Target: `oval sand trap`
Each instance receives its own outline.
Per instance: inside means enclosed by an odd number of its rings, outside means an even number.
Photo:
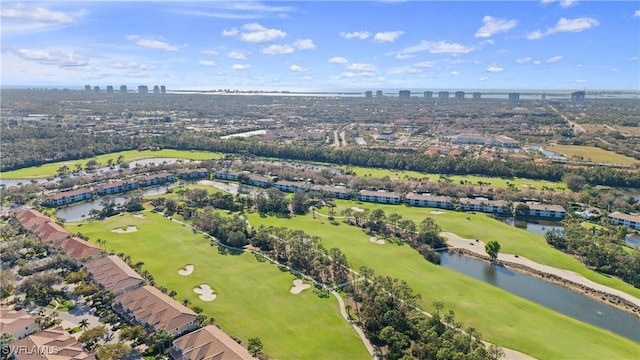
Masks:
[[[302,291],[311,287],[311,285],[303,283],[304,282],[300,279],[297,279],[293,280],[293,285],[290,290],[290,293],[295,294],[300,294]]]
[[[374,243],[379,244],[385,244],[385,240],[379,239],[377,237],[371,236],[369,240]]]
[[[431,211],[430,213],[436,215],[443,214],[447,213],[444,211]]]
[[[196,287],[192,290],[196,293],[199,294],[199,298],[204,301],[213,301],[217,296],[213,291],[209,285],[205,284],[202,284],[198,287]]]
[[[118,233],[128,233],[137,232],[138,230],[136,226],[128,226],[126,229],[120,228],[113,229],[111,232]]]
[[[138,218],[145,218],[147,217],[143,214],[136,214],[134,215],[133,216],[133,217]]]
[[[184,269],[182,269],[178,270],[179,275],[186,276],[190,275],[193,273],[194,269],[194,265],[190,264],[186,265],[185,265]]]

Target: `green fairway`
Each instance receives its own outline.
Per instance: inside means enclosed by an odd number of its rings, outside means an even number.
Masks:
[[[521,229],[512,226],[492,218],[483,213],[462,212],[438,209],[414,207],[410,207],[403,205],[387,205],[340,200],[337,199],[335,213],[338,214],[347,207],[359,207],[365,209],[382,209],[387,215],[395,212],[419,224],[425,217],[431,217],[445,231],[454,233],[465,238],[482,240],[486,243],[490,240],[497,240],[501,246],[500,252],[519,255],[539,263],[558,268],[574,271],[593,281],[619,290],[640,298],[640,290],[616,278],[610,277],[591,270],[575,258],[548,245],[543,236]],[[329,211],[325,208],[318,210],[325,214]]]
[[[190,160],[196,160],[217,159],[223,156],[219,153],[203,151],[194,151],[163,149],[165,150],[153,151],[149,150],[139,151],[135,150],[119,152],[102,155],[96,157],[97,162],[102,166],[106,166],[108,160],[112,159],[114,164],[120,155],[124,155],[124,161],[128,162],[150,158],[178,158]],[[92,159],[79,159],[81,160],[64,161],[45,164],[2,173],[1,178],[6,179],[39,179],[52,177],[56,176],[57,170],[65,164],[71,170],[75,169],[76,164],[80,164],[84,168],[85,164]]]
[[[545,149],[562,154],[570,158],[575,157],[587,161],[591,161],[601,163],[622,164],[624,165],[639,164],[640,160],[596,147],[591,146],[571,145],[550,145],[545,147]]]
[[[466,181],[473,185],[477,185],[481,182],[490,187],[507,188],[510,182],[515,188],[520,190],[531,189],[541,190],[545,187],[553,189],[555,191],[565,191],[567,187],[561,182],[547,181],[522,178],[510,178],[490,177],[474,175],[450,175],[446,177],[454,184],[462,184],[460,183]],[[352,171],[359,177],[364,177],[381,178],[388,177],[392,180],[427,179],[432,182],[443,181],[440,174],[424,173],[413,171],[405,171],[358,167],[349,167],[347,168]],[[345,171],[347,167],[341,167]]]
[[[190,299],[191,303],[204,309],[204,314],[214,317],[223,330],[245,342],[252,337],[259,337],[264,344],[264,352],[273,358],[284,359],[365,359],[369,357],[363,344],[349,324],[340,315],[336,298],[319,298],[311,289],[303,291],[299,296],[289,293],[294,276],[287,272],[280,271],[277,266],[266,262],[258,262],[253,254],[247,253],[240,255],[220,255],[216,247],[211,247],[204,235],[195,233],[188,227],[172,222],[158,214],[146,211],[145,218],[136,218],[129,214],[83,224],[64,224],[71,232],[83,232],[94,242],[100,238],[107,240],[106,247],[109,251],[122,252],[130,256],[134,262],[144,261],[143,268],[151,272],[157,283],[177,292],[176,300]],[[209,284],[218,296],[214,301],[204,303],[192,289],[201,284]],[[139,231],[125,234],[111,233],[114,228],[136,226]],[[195,269],[190,276],[180,276],[177,271],[188,264],[193,264]]]
[[[301,229],[310,234],[320,236],[327,248],[338,247],[347,255],[353,268],[365,265],[373,269],[379,274],[392,276],[405,280],[418,293],[422,295],[422,307],[431,311],[433,301],[443,301],[446,307],[455,311],[457,320],[478,329],[488,341],[523,352],[540,359],[632,359],[638,354],[638,344],[610,332],[570,318],[497,288],[451,270],[429,263],[407,245],[387,244],[381,245],[372,243],[362,229],[346,225],[338,220],[338,225],[333,225],[324,216],[314,220],[311,215],[294,217],[290,219],[269,217],[262,218],[257,214],[247,214],[252,226],[282,226],[295,229]],[[458,233],[464,233],[461,226],[457,226]],[[399,214],[402,207],[394,207]],[[428,213],[428,208],[421,211]]]

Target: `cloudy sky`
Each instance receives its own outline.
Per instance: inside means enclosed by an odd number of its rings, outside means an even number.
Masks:
[[[233,1],[153,2],[149,1],[13,2],[3,0],[1,6],[1,86],[63,86],[70,87],[120,85],[166,85],[168,89],[240,89],[326,91],[337,90],[418,89],[640,89],[640,5],[638,1],[605,2],[564,0],[467,2],[457,1]]]

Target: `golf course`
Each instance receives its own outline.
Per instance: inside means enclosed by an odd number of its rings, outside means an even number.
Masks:
[[[261,217],[257,214],[248,214],[248,219],[253,226],[281,226],[303,230],[308,234],[321,236],[326,247],[339,247],[347,256],[354,269],[364,265],[373,269],[379,274],[403,279],[418,293],[422,295],[421,305],[429,311],[435,301],[442,301],[446,308],[454,310],[457,318],[467,326],[473,326],[481,332],[486,340],[530,355],[540,359],[622,359],[633,358],[638,353],[638,344],[608,331],[573,319],[497,288],[440,266],[429,263],[409,246],[392,243],[379,244],[371,242],[368,235],[361,229],[347,225],[339,221],[333,224],[323,217],[314,218],[308,215],[289,218]],[[421,209],[428,214],[431,209]],[[464,227],[459,225],[456,230]]]
[[[70,232],[83,232],[94,244],[98,238],[106,240],[105,248],[116,253],[123,253],[131,257],[133,262],[144,261],[143,270],[147,270],[154,276],[157,286],[164,286],[177,292],[176,300],[188,299],[191,305],[202,307],[204,315],[212,316],[224,331],[246,342],[250,337],[259,337],[264,344],[264,352],[277,359],[365,359],[370,358],[362,342],[347,322],[341,316],[336,298],[320,298],[309,288],[294,296],[290,291],[296,278],[291,274],[268,262],[259,262],[254,255],[245,252],[240,255],[220,254],[217,247],[212,247],[208,238],[159,214],[146,211],[136,216],[128,214],[82,224],[64,224]],[[214,301],[203,301],[194,290],[203,284],[210,286],[216,296]],[[178,273],[188,265],[193,265],[193,271],[187,276]],[[137,230],[124,233],[113,233],[114,229],[133,229]]]
[[[218,159],[222,157],[220,153],[204,151],[194,151],[180,150],[165,149],[157,151],[147,150],[140,151],[132,150],[100,155],[94,158],[90,158],[49,163],[39,166],[34,166],[12,171],[3,172],[1,176],[4,179],[43,179],[56,176],[57,170],[61,167],[66,165],[70,170],[74,170],[76,165],[80,165],[84,168],[85,164],[90,160],[94,159],[102,166],[106,166],[109,159],[115,164],[118,157],[122,155],[125,162],[154,158],[173,158],[191,160],[195,160]]]

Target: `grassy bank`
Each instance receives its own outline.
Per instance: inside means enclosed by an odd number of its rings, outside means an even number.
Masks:
[[[562,154],[570,158],[577,157],[587,161],[591,161],[601,163],[620,164],[625,165],[640,164],[640,160],[635,159],[624,155],[618,154],[612,151],[608,151],[597,147],[576,145],[550,145],[545,147],[545,149]]]
[[[246,253],[239,255],[220,255],[216,247],[211,247],[208,239],[185,226],[172,222],[160,215],[146,211],[143,219],[127,215],[117,216],[101,221],[95,221],[84,224],[64,224],[72,232],[80,231],[94,241],[100,238],[107,240],[106,249],[131,255],[133,262],[144,261],[144,268],[152,273],[157,283],[177,292],[176,300],[190,299],[192,305],[200,306],[206,315],[214,317],[222,329],[246,342],[251,337],[258,336],[265,345],[264,352],[278,359],[365,359],[369,357],[364,346],[348,323],[340,316],[338,304],[334,298],[320,298],[309,289],[296,296],[289,293],[294,276],[267,262],[258,262],[253,255]],[[192,289],[201,284],[211,285],[218,297],[213,301],[204,303]],[[111,233],[114,228],[136,226],[139,231],[125,234]],[[177,271],[188,264],[194,264],[195,270],[190,276],[180,276]]]
[[[637,355],[638,345],[632,341],[597,327],[570,318],[497,288],[451,270],[429,263],[408,246],[389,243],[382,245],[371,242],[363,230],[342,223],[332,224],[324,216],[314,220],[311,215],[294,217],[290,219],[269,217],[263,218],[256,214],[248,214],[252,226],[269,225],[300,229],[310,234],[320,236],[327,248],[338,247],[346,254],[354,268],[365,265],[373,269],[378,273],[403,279],[418,293],[422,295],[421,305],[429,311],[434,301],[443,301],[446,307],[455,311],[458,320],[478,329],[487,340],[525,353],[540,359],[631,359]],[[448,229],[461,233],[469,230],[463,217],[456,229]]]
[[[191,160],[219,159],[223,155],[215,152],[162,149],[164,150],[154,151],[149,150],[141,151],[134,150],[112,153],[98,156],[95,158],[101,166],[107,166],[108,159],[112,159],[114,163],[120,155],[124,155],[124,161],[127,162],[151,158],[177,158]],[[6,179],[42,179],[56,176],[58,169],[65,165],[71,170],[75,170],[76,164],[80,164],[83,168],[91,158],[57,162],[5,172],[2,173],[1,178]]]

